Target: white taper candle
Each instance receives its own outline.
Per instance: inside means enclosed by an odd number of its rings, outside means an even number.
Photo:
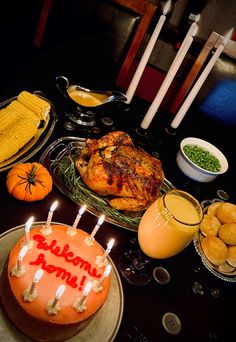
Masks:
[[[169,0],[165,5],[163,10],[163,14],[161,15],[155,28],[148,43],[141,59],[129,86],[126,93],[127,101],[125,102],[130,103],[135,92],[146,65],[153,50],[155,44],[162,28],[166,19],[166,15],[168,12],[171,5],[171,1]]]
[[[215,64],[217,60],[223,51],[226,44],[230,38],[233,32],[232,28],[227,34],[224,39],[223,41],[218,47],[214,53],[199,77],[194,85],[183,103],[175,116],[175,117],[171,123],[171,127],[175,129],[177,129],[187,112],[192,103],[196,96]]]
[[[185,43],[181,45],[180,49],[170,67],[167,74],[158,91],[155,97],[144,118],[141,124],[141,126],[144,130],[148,128],[156,113],[167,91],[176,74],[186,55],[193,41],[193,37],[194,37],[197,31],[197,27],[196,27],[194,32],[185,39]]]

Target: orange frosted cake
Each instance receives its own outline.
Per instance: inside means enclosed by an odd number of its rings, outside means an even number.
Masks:
[[[110,276],[106,266],[107,260],[104,256],[104,252],[100,245],[93,239],[92,244],[86,243],[91,241],[90,236],[82,230],[76,228],[76,234],[71,234],[72,228],[61,225],[52,225],[49,234],[44,226],[31,229],[30,240],[23,236],[15,245],[10,253],[1,277],[0,290],[1,303],[11,321],[22,333],[36,341],[63,341],[77,334],[82,328],[86,326],[106,301],[110,285]],[[25,256],[21,253],[26,249]],[[40,273],[40,279],[35,276]],[[102,259],[102,264],[97,261]],[[88,283],[91,287],[89,292]]]

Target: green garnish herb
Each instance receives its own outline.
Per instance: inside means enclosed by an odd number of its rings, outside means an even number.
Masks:
[[[197,145],[192,144],[188,144],[183,147],[184,152],[189,159],[194,163],[200,167],[206,170],[213,172],[219,172],[221,169],[221,165],[219,159],[214,156],[214,155],[204,148],[201,147]]]

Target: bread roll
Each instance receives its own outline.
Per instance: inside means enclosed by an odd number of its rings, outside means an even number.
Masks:
[[[223,241],[217,237],[215,236],[208,236],[202,240],[202,248],[204,253],[209,261],[213,264],[217,266],[218,266],[226,262],[227,254],[227,247]]]
[[[217,217],[207,214],[205,214],[202,221],[201,222],[199,227],[201,232],[204,236],[211,236],[209,235],[217,236],[220,228],[221,227],[221,223]]]
[[[207,210],[207,214],[209,215],[216,216],[216,211],[218,207],[223,203],[219,201],[220,202],[215,202],[209,205],[208,209]]]
[[[225,243],[229,245],[236,245],[236,223],[228,223],[221,225],[221,226],[219,230],[219,238]]]
[[[230,223],[232,222],[236,223],[236,205],[228,202],[224,202],[217,208],[216,213],[216,215],[222,224],[226,223]]]
[[[232,266],[236,267],[236,246],[228,246],[227,257],[227,262]]]
[[[231,266],[227,261],[226,263],[219,265],[219,266],[218,270],[223,273],[225,274],[229,274],[230,273],[235,272],[235,267]]]

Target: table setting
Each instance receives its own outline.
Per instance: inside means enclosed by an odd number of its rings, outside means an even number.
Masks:
[[[78,137],[68,136],[63,136],[54,140],[38,153],[39,157],[38,161],[51,173],[53,181],[53,190],[45,198],[48,204],[46,208],[45,207],[46,202],[40,201],[36,206],[34,211],[32,206],[27,207],[28,203],[23,206],[21,205],[16,209],[18,213],[22,211],[29,216],[28,209],[32,212],[36,211],[38,216],[38,212],[37,208],[43,208],[44,216],[46,216],[45,210],[51,206],[54,199],[58,199],[60,206],[53,211],[53,222],[57,215],[58,210],[60,210],[59,222],[65,222],[69,225],[74,223],[71,217],[71,210],[75,213],[76,209],[86,203],[86,211],[80,216],[79,225],[84,225],[91,234],[91,221],[94,228],[99,222],[99,218],[101,224],[97,230],[96,235],[105,251],[104,237],[108,231],[108,236],[112,236],[114,233],[119,234],[115,238],[115,244],[109,254],[114,266],[113,271],[116,275],[121,298],[124,298],[124,304],[121,300],[121,309],[120,313],[114,322],[109,322],[110,331],[107,336],[107,341],[119,341],[120,338],[129,340],[132,338],[146,338],[151,341],[154,340],[155,333],[145,329],[145,325],[140,324],[138,317],[134,320],[133,329],[124,323],[124,317],[127,304],[127,300],[130,300],[135,287],[135,293],[140,290],[151,287],[152,294],[156,296],[156,291],[160,291],[168,294],[170,286],[174,286],[176,279],[175,272],[171,264],[175,265],[175,259],[180,255],[181,264],[186,262],[186,258],[195,262],[189,264],[186,268],[190,274],[191,281],[188,286],[191,293],[190,298],[197,296],[202,297],[206,296],[207,289],[212,287],[213,294],[217,297],[222,290],[225,296],[222,283],[217,283],[217,280],[213,279],[206,286],[205,280],[212,275],[221,282],[230,283],[229,281],[224,281],[224,276],[220,277],[215,277],[214,273],[210,270],[202,256],[196,249],[195,242],[190,242],[188,246],[176,256],[158,259],[145,253],[144,247],[140,248],[140,244],[138,240],[138,229],[140,218],[130,217],[126,214],[124,220],[118,221],[113,214],[113,210],[106,212],[103,208],[108,208],[108,202],[97,208],[92,206],[87,198],[83,197],[79,200],[73,197],[73,190],[68,192],[67,185],[64,180],[65,174],[65,169],[60,172],[57,170],[64,157],[70,160],[73,155],[77,157],[85,145],[86,139]],[[176,337],[182,339],[184,333],[190,336],[189,330],[184,328],[184,318],[181,319],[181,309],[175,311],[174,306],[172,309],[169,303],[165,309],[164,302],[161,310],[165,319],[164,314],[170,312],[178,316],[175,318],[181,320],[182,328],[176,333]],[[172,177],[171,182],[165,177],[160,188],[160,197],[177,190]],[[2,234],[1,242],[5,245],[4,239],[7,239],[9,235],[9,229],[15,231],[19,225],[19,220],[13,225],[7,223],[6,233]],[[4,329],[3,334],[20,341],[21,336],[13,328],[13,332]],[[88,337],[93,331],[93,326],[91,323],[91,329],[85,330],[81,334],[86,341]],[[161,334],[168,340],[168,332],[164,329],[165,323],[160,323]],[[101,327],[94,321],[97,331],[98,341],[103,331],[103,323]],[[107,316],[102,314],[95,317],[98,321],[100,319],[108,320]],[[209,334],[219,334],[216,327],[209,330]],[[7,199],[6,205],[10,204],[12,200],[8,194],[4,194]],[[76,185],[78,181],[73,175],[72,179]],[[104,214],[104,222],[101,223],[101,215]],[[68,208],[65,215],[63,207]],[[104,197],[99,195],[99,201]],[[166,271],[168,281],[165,281]],[[133,303],[129,309],[132,312]],[[39,219],[43,219],[41,213]],[[135,225],[128,223],[133,221]],[[8,241],[6,245],[10,248]],[[160,285],[164,290],[159,289]],[[66,169],[68,169],[68,164],[66,164]],[[147,293],[143,298],[147,298]],[[211,298],[216,298],[211,294]],[[123,323],[126,327],[121,327]],[[76,337],[71,340],[77,340]],[[121,245],[119,241],[123,241]],[[158,301],[162,300],[158,297]],[[86,190],[89,190],[86,185]],[[112,319],[109,315],[109,320]],[[109,300],[107,304],[109,307]]]
[[[227,155],[208,140],[202,139],[200,134],[190,135],[179,127],[196,95],[223,50],[232,32],[228,34],[213,55],[194,88],[189,94],[175,118],[159,108],[196,35],[200,16],[196,17],[183,40],[181,47],[151,105],[133,97],[138,84],[171,6],[171,1],[167,1],[142,59],[126,93],[115,90],[92,90],[70,81],[69,77],[58,75],[54,81],[54,89],[60,101],[42,91],[31,91],[25,90],[0,104],[0,116],[15,101],[20,101],[20,93],[28,92],[34,99],[41,99],[50,107],[47,116],[41,120],[34,136],[18,150],[0,163],[0,178],[2,190],[0,244],[1,297],[0,316],[1,323],[0,338],[12,341],[41,341],[27,334],[27,324],[14,321],[15,313],[11,323],[5,312],[7,308],[4,292],[6,277],[13,288],[24,279],[25,269],[28,278],[31,265],[41,266],[43,277],[31,283],[31,292],[40,287],[46,274],[48,278],[48,293],[60,278],[62,292],[53,292],[55,297],[51,304],[55,322],[63,310],[68,310],[74,318],[71,303],[69,309],[65,309],[63,299],[67,291],[82,291],[77,312],[92,295],[85,283],[85,275],[80,281],[54,274],[58,266],[46,264],[51,257],[60,258],[77,266],[81,259],[76,253],[88,248],[88,257],[95,244],[104,254],[96,256],[96,262],[88,261],[97,269],[103,267],[99,280],[101,286],[109,283],[106,297],[91,321],[77,334],[67,336],[62,340],[75,341],[134,341],[138,342],[198,340],[207,341],[226,341],[233,333],[233,318],[228,308],[235,301],[235,252],[236,240],[232,237],[236,222],[236,208],[233,195],[234,191],[227,177],[231,165]],[[27,260],[36,248],[44,250],[35,261]],[[73,245],[77,234],[86,234],[78,249]],[[13,271],[5,272],[12,259],[17,261]],[[207,214],[209,220],[218,222],[217,230],[206,222]],[[12,251],[18,250],[23,240],[23,246],[17,256]],[[20,307],[10,301],[12,311]],[[29,103],[24,104],[30,111],[37,112],[37,108],[29,109]],[[27,313],[27,300],[21,305]],[[223,252],[215,247],[217,242],[222,246]],[[59,340],[51,333],[52,340]],[[67,231],[64,239],[61,232]],[[96,271],[88,275],[95,277]],[[58,234],[57,227],[63,227]],[[199,162],[199,154],[204,162]]]

